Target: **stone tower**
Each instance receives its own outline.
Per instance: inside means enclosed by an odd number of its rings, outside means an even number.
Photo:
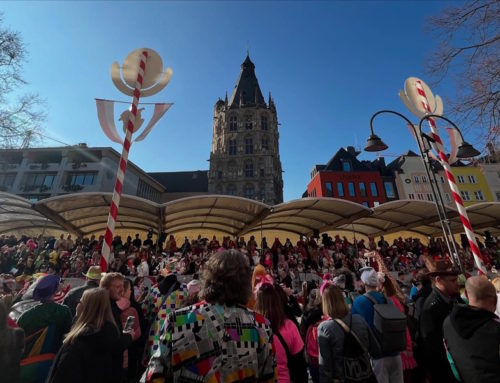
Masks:
[[[213,135],[210,157],[210,168],[208,176],[208,192],[214,194],[223,194],[239,196],[257,200],[271,205],[283,202],[283,188],[282,171],[279,153],[279,138],[276,108],[270,94],[266,105],[255,74],[255,66],[248,55],[242,65],[239,77],[229,101],[226,94],[225,100],[219,99],[214,106]]]

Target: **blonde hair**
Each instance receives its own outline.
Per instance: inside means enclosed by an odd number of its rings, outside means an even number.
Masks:
[[[500,292],[500,277],[497,277],[495,278],[491,281],[492,283],[495,287],[497,293]]]
[[[333,285],[328,285],[325,289],[322,297],[323,313],[333,319],[342,319],[350,312],[346,304],[342,291],[338,287]]]
[[[109,290],[110,287],[113,281],[118,279],[122,281],[123,281],[124,278],[122,274],[117,272],[111,272],[109,273],[105,273],[103,277],[101,278],[100,283],[100,287],[104,288],[108,290]]]
[[[71,329],[64,339],[63,343],[73,343],[79,335],[89,330],[98,331],[101,329],[106,321],[112,323],[118,332],[118,328],[114,319],[111,308],[109,294],[107,290],[99,287],[99,288],[88,289],[84,292],[80,302],[79,314]]]

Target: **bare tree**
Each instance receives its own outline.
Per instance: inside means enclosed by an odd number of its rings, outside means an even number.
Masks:
[[[487,141],[494,142],[499,138],[500,110],[500,0],[475,0],[462,3],[446,8],[437,16],[431,17],[428,21],[428,26],[439,42],[437,49],[433,51],[427,63],[427,71],[436,84],[450,76],[456,85],[457,93],[445,100],[445,106],[465,131],[469,130],[481,144],[485,145]]]
[[[0,147],[7,148],[11,147],[28,146],[37,141],[41,140],[41,134],[43,131],[41,125],[45,120],[45,114],[42,109],[43,103],[37,94],[25,94],[18,97],[16,101],[11,101],[9,97],[12,93],[17,93],[19,89],[26,83],[21,75],[22,65],[25,62],[27,53],[21,37],[19,33],[11,30],[2,25],[4,21],[0,13]]]

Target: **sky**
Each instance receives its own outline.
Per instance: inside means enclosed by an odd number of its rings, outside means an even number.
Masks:
[[[149,102],[170,102],[175,103],[145,140],[132,145],[128,158],[147,172],[200,170],[208,169],[212,134],[213,108],[219,97],[230,96],[248,49],[256,68],[256,74],[265,99],[270,91],[277,107],[285,201],[300,198],[310,179],[310,171],[315,164],[326,164],[339,148],[351,145],[362,149],[369,134],[369,118],[380,109],[390,109],[400,112],[417,122],[397,96],[407,77],[414,76],[429,82],[423,67],[436,43],[425,27],[427,19],[452,3],[435,1],[257,1],[99,2],[70,1],[28,2],[15,1],[1,3],[4,26],[20,32],[29,54],[22,73],[28,83],[21,91],[38,93],[46,102],[45,135],[71,145],[84,142],[89,146],[111,146],[121,153],[121,146],[108,140],[99,126],[94,98],[128,101],[132,99],[118,91],[111,81],[110,68],[114,61],[121,63],[131,51],[141,47],[153,48],[162,57],[164,65],[173,69],[172,80],[163,91],[142,101]],[[375,132],[390,146],[385,156],[386,163],[410,149],[417,151],[417,146],[404,123],[396,117],[382,116],[375,121]],[[453,97],[454,85],[446,80],[432,91],[444,97]],[[119,114],[127,105],[118,105],[115,110],[115,121],[120,132]],[[361,153],[359,159],[376,159],[374,153]],[[61,146],[57,142],[46,139],[42,146]],[[149,121],[147,109],[142,116]]]

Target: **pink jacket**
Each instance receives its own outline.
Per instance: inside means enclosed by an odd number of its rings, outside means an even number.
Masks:
[[[304,345],[297,327],[290,319],[286,319],[284,324],[279,331],[286,343],[292,356],[300,351],[301,351]],[[287,358],[285,350],[277,336],[273,334],[273,344],[276,351],[276,356],[278,375],[278,383],[290,383],[290,379],[287,364]]]

